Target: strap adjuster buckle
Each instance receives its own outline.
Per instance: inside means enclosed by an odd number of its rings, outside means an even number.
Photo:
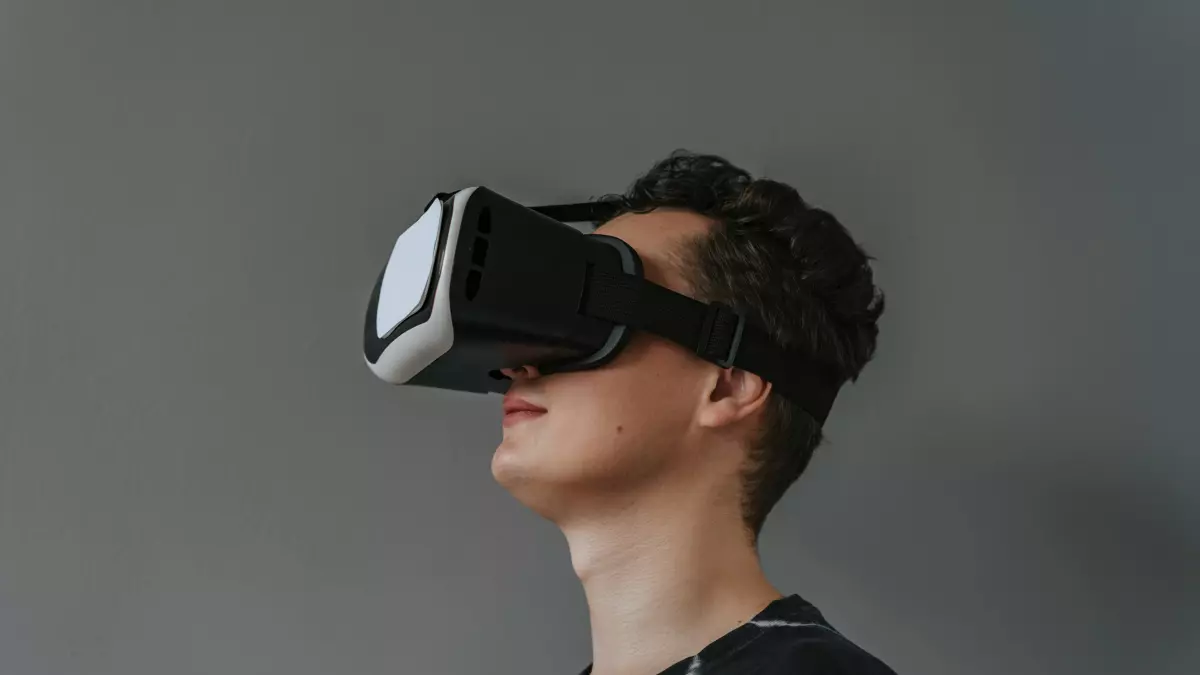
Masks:
[[[728,306],[719,302],[709,304],[701,328],[696,350],[697,355],[713,362],[722,368],[731,368],[738,355],[746,323],[745,317]],[[736,320],[729,338],[729,349],[724,353],[715,355],[711,352],[713,343],[722,344],[721,335],[715,334],[718,327],[728,326],[730,318]]]

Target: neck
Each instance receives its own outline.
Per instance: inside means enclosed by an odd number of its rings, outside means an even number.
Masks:
[[[688,503],[677,498],[668,504],[654,505],[643,501],[599,518],[563,527],[576,571],[582,583],[589,608],[593,649],[593,675],[655,675],[677,661],[695,654],[711,642],[753,617],[781,594],[766,580],[755,548],[734,509],[717,510],[711,499],[697,498]]]

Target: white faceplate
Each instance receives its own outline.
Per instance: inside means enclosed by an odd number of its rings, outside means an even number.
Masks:
[[[376,321],[377,336],[382,338],[408,317],[420,308],[428,292],[437,261],[437,242],[442,220],[443,209],[441,200],[435,200],[420,219],[398,237],[384,272],[377,306]]]

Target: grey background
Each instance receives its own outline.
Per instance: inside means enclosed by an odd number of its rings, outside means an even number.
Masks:
[[[716,152],[789,183],[842,218],[875,256],[890,302],[877,361],[839,403],[817,462],[770,519],[761,550],[775,582],[818,603],[836,624],[904,673],[1126,673],[1180,675],[1200,670],[1200,499],[1196,432],[1197,133],[1198,4],[1181,0],[1099,10],[1096,3],[812,2],[214,2],[6,0],[0,4],[0,667],[2,675],[250,673],[576,673],[590,658],[585,606],[560,535],[491,483],[488,457],[499,437],[498,399],[392,388],[373,379],[358,356],[362,309],[393,238],[434,192],[482,183],[529,202],[583,198],[618,189],[674,147]]]

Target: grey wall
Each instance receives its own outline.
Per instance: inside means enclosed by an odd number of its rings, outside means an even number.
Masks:
[[[976,7],[950,2],[587,3],[197,2],[6,0],[0,5],[0,673],[7,675],[574,673],[590,658],[585,607],[559,535],[491,483],[488,457],[498,439],[498,400],[386,387],[360,364],[359,333],[366,296],[393,238],[434,192],[482,183],[531,201],[581,198],[616,189],[676,146],[719,153],[785,181],[840,215],[873,252],[891,303],[877,360],[832,416],[829,446],[769,523],[762,550],[774,581],[817,602],[837,624],[906,674],[1184,674],[1200,670],[1200,498],[1195,417],[1197,248],[1197,4],[1159,2],[1100,12],[1091,3],[995,2]]]

